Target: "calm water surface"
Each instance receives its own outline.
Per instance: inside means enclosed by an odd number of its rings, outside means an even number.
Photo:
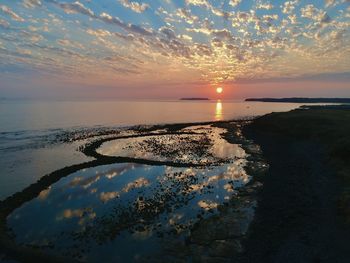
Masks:
[[[75,149],[87,141],[80,141],[76,143],[63,143],[56,141],[63,133],[72,132],[76,134],[88,133],[101,127],[117,127],[144,124],[191,122],[226,120],[251,117],[277,111],[287,111],[300,106],[300,104],[290,103],[268,103],[233,101],[215,101],[0,101],[0,152],[1,156],[0,163],[0,200],[12,194],[21,190],[44,175],[62,167],[90,160]]]
[[[302,104],[290,103],[272,103],[214,100],[212,101],[7,101],[0,101],[0,132],[10,132],[28,130],[57,129],[68,128],[80,126],[93,126],[97,125],[110,126],[125,126],[139,124],[172,123],[185,122],[196,122],[235,119],[260,115],[275,111],[287,111],[300,106]]]
[[[186,257],[196,256],[200,252],[202,240],[200,230],[196,235],[192,234],[194,227],[209,221],[212,216],[224,211],[223,204],[239,196],[239,189],[243,188],[252,178],[245,170],[247,153],[237,144],[231,144],[221,137],[227,130],[209,125],[199,125],[182,129],[183,134],[159,135],[155,132],[135,138],[115,139],[101,146],[98,150],[103,155],[125,156],[150,160],[167,160],[183,165],[187,163],[203,163],[202,167],[176,167],[161,165],[149,165],[125,162],[82,169],[61,179],[44,190],[35,198],[25,203],[6,218],[17,243],[89,262],[155,262],[157,258],[166,256],[175,260],[178,256],[176,252],[180,244],[184,245],[190,237],[193,244]],[[249,224],[254,210],[255,202],[242,202],[231,221],[235,222],[237,236],[245,231],[244,225]],[[211,239],[216,239],[214,234]]]

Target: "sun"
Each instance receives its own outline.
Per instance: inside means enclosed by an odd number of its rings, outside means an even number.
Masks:
[[[223,92],[223,88],[222,87],[218,87],[217,89],[216,87],[216,93],[221,94]]]

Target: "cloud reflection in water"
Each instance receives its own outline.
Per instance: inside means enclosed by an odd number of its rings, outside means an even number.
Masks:
[[[171,239],[181,235],[186,235],[194,224],[201,218],[206,218],[217,212],[217,207],[227,201],[236,191],[240,187],[244,186],[250,179],[244,170],[245,162],[245,151],[238,145],[230,144],[220,136],[225,130],[207,125],[208,126],[194,126],[186,128],[206,135],[212,142],[207,150],[211,154],[211,158],[226,158],[228,162],[220,163],[202,168],[177,168],[166,166],[155,166],[127,163],[100,166],[86,169],[76,172],[52,185],[48,191],[42,192],[38,198],[34,199],[15,211],[9,218],[9,226],[13,228],[19,242],[23,243],[40,244],[47,242],[54,244],[57,251],[62,254],[74,251],[74,247],[84,248],[84,256],[89,262],[108,261],[118,258],[122,261],[133,261],[132,256],[128,251],[137,251],[142,256],[159,250],[164,235]],[[111,246],[119,248],[101,256],[100,249],[107,249]],[[176,158],[182,151],[174,151],[173,155],[168,155],[167,158]],[[128,148],[128,153],[139,150],[136,148]],[[177,137],[188,144],[188,138]],[[42,225],[48,225],[55,226],[43,229]],[[150,153],[154,156],[163,157],[156,153]],[[168,137],[166,141],[177,139]],[[199,142],[195,140],[190,142],[194,144]],[[159,140],[165,140],[163,135]],[[116,145],[117,141],[112,142]]]

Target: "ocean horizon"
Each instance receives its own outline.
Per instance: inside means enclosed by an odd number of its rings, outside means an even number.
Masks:
[[[276,112],[287,111],[296,108],[306,103],[280,103],[246,102],[243,100],[223,100],[215,99],[207,101],[188,101],[172,99],[141,99],[133,100],[129,99],[77,100],[52,100],[44,99],[40,100],[22,99],[12,99],[8,100],[0,100],[0,121],[2,124],[0,128],[0,133],[56,129],[82,128],[82,127],[105,126],[122,127],[136,125],[145,125],[164,124],[186,122],[195,122],[216,121],[238,119],[250,118],[276,111]]]

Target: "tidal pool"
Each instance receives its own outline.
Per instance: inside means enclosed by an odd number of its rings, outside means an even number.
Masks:
[[[199,219],[208,217],[216,213],[219,205],[230,199],[237,189],[245,185],[250,179],[243,169],[245,160],[238,160],[233,163],[201,169],[187,168],[176,168],[165,166],[152,166],[129,163],[107,165],[81,170],[61,180],[42,192],[38,197],[22,206],[8,217],[8,223],[16,237],[18,243],[53,251],[66,255],[91,262],[116,260],[129,261],[137,260],[146,256],[151,256],[161,249],[163,238],[185,239],[191,228]]]
[[[158,161],[163,159],[171,162],[167,165],[150,165],[144,162],[124,162],[98,166],[92,161],[83,169],[79,168],[46,188],[35,198],[25,203],[10,214],[7,218],[7,225],[14,240],[21,246],[38,249],[48,254],[58,255],[86,262],[157,262],[161,257],[171,261],[182,259],[200,258],[204,255],[215,256],[222,251],[223,245],[228,252],[228,256],[241,250],[239,238],[245,234],[254,214],[255,200],[249,195],[253,188],[245,186],[253,179],[246,171],[249,155],[245,150],[254,146],[245,145],[244,149],[238,144],[231,144],[223,138],[227,129],[208,125],[195,125],[168,134],[166,129],[154,130],[150,133],[130,130],[121,138],[112,137],[97,149],[101,160],[110,160],[104,156],[119,156]]]
[[[102,144],[97,150],[98,154],[109,156],[117,156],[148,159],[160,161],[188,162],[205,164],[229,160],[236,158],[244,158],[245,154],[244,150],[236,144],[230,144],[220,136],[226,131],[223,128],[213,127],[209,125],[199,125],[197,126],[191,126],[181,130],[176,134],[156,135],[156,133],[144,136],[133,138],[124,138],[108,141]],[[185,134],[191,132],[196,134]]]

